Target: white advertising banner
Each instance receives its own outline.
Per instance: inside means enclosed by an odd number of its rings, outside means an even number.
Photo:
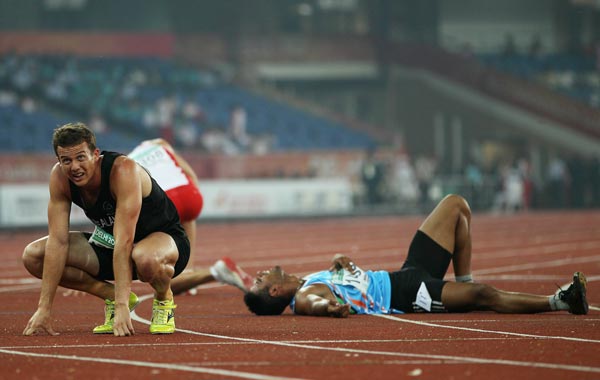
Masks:
[[[285,179],[281,180],[225,180],[201,181],[200,188],[205,201],[201,218],[255,217],[300,216],[343,214],[352,211],[352,191],[350,182],[343,179]],[[10,185],[0,185],[0,227],[31,227],[47,225],[47,205],[49,197],[48,184],[12,184]],[[72,208],[71,224],[86,224],[87,220],[81,209],[74,204]]]
[[[201,181],[200,188],[204,198],[204,205],[201,217],[218,217],[277,216],[293,216],[338,214],[350,212],[352,208],[352,196],[351,185],[347,180],[339,179],[303,179],[293,180],[287,179],[285,180],[257,180],[247,181],[241,180]]]
[[[29,227],[42,226],[47,224],[47,208],[49,197],[49,190],[47,184],[13,184],[9,185],[0,185],[0,227]],[[82,224],[88,222],[82,209],[73,204],[71,214],[71,224]]]

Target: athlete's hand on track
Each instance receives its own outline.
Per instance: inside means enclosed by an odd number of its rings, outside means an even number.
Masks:
[[[131,320],[130,313],[129,309],[127,305],[115,305],[115,312],[113,328],[113,334],[116,336],[125,336],[134,335],[135,332]]]
[[[330,316],[332,316],[338,318],[346,318],[349,316],[350,312],[350,305],[348,304],[341,304],[337,302],[333,301],[329,301],[328,309],[327,310]]]
[[[54,331],[51,325],[51,315],[49,311],[42,309],[38,309],[30,319],[26,327],[23,332],[23,335],[29,336],[33,335],[37,335],[44,332],[54,336],[60,334]]]

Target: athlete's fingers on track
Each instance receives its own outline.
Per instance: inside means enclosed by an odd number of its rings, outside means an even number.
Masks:
[[[39,335],[44,332],[50,335],[54,336],[59,335],[59,333],[53,330],[54,329],[50,326],[45,326],[33,327],[28,325],[23,332],[23,335],[28,336],[34,336]]]

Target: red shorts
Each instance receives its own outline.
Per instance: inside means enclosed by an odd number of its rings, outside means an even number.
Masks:
[[[197,186],[196,187],[191,180],[190,183],[186,185],[177,187],[170,190],[166,191],[167,196],[169,197],[174,204],[178,212],[181,222],[185,222],[195,220],[200,215],[203,205],[203,198]]]

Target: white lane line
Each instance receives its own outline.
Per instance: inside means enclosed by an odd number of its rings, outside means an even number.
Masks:
[[[285,342],[281,341],[272,341],[204,333],[195,331],[177,328],[178,332],[201,336],[229,340],[258,343],[295,348],[302,348],[312,350],[316,350],[363,354],[417,358],[429,360],[435,359],[454,362],[485,364],[493,364],[524,367],[554,369],[583,372],[600,373],[600,367],[596,367],[564,364],[537,362],[533,362],[510,360],[492,359],[462,356],[422,354],[395,352],[367,350],[336,347],[329,347]],[[149,325],[150,321],[140,317],[133,310],[132,315],[132,319],[145,324]],[[140,297],[141,302],[153,296],[151,293]],[[494,332],[484,330],[484,332]]]
[[[407,323],[430,327],[450,329],[460,330],[472,332],[496,334],[538,339],[577,341],[577,342],[596,343],[600,343],[600,340],[587,339],[562,336],[551,336],[528,334],[493,330],[469,328],[467,327],[451,326],[433,323],[406,319],[397,316],[378,314],[374,314],[371,316],[393,320],[397,322]]]
[[[487,269],[474,270],[473,275],[481,274],[485,274],[509,272],[519,271],[529,269],[535,269],[551,267],[555,267],[574,264],[580,264],[592,262],[597,263],[600,259],[600,255],[591,256],[572,258],[567,258],[548,261],[533,262],[524,264],[513,265],[489,268]]]
[[[28,290],[39,289],[40,285],[38,284],[32,284],[30,285],[9,286],[7,287],[0,287],[0,293],[10,293],[18,291]]]
[[[392,356],[418,358],[428,360],[441,360],[447,363],[468,363],[504,365],[522,367],[539,368],[563,370],[583,372],[600,373],[600,367],[549,363],[494,359],[481,358],[462,356],[423,354],[368,350],[334,347],[326,347],[314,345],[308,345],[302,344],[260,340],[202,333],[183,329],[177,329],[179,332],[216,338],[247,341],[293,348],[302,348],[306,349],[350,353],[371,355]]]
[[[44,349],[67,348],[102,348],[111,349],[117,347],[125,347],[129,348],[138,347],[150,347],[191,346],[228,345],[248,345],[263,344],[259,342],[224,342],[219,340],[214,342],[185,342],[163,343],[143,343],[121,344],[93,344],[41,345],[5,346],[0,347],[0,349],[10,350],[13,349]],[[284,343],[303,343],[307,344],[314,343],[330,343],[334,344],[347,343],[396,343],[419,342],[446,342],[467,341],[524,340],[527,338],[508,338],[504,337],[500,338],[490,337],[485,338],[455,338],[433,339],[375,339],[371,340],[359,339],[325,340],[304,340],[282,341]]]
[[[528,245],[518,249],[513,247],[507,248],[493,248],[482,253],[475,253],[474,256],[477,260],[495,260],[499,258],[526,257],[536,255],[546,255],[559,253],[563,254],[575,251],[588,250],[595,250],[600,248],[600,240],[583,242],[579,241],[571,242],[547,244],[541,246],[539,245]]]
[[[37,284],[41,284],[41,280],[37,278],[28,277],[26,278],[0,278],[0,285],[14,285],[27,284],[31,284],[35,283]]]
[[[99,363],[114,364],[141,367],[175,370],[190,372],[241,378],[261,380],[298,380],[298,378],[294,378],[279,376],[272,376],[239,371],[231,371],[227,370],[203,367],[165,363],[146,362],[142,361],[104,358],[87,357],[75,355],[46,354],[25,352],[20,351],[0,349],[0,353],[11,355],[57,359]]]

